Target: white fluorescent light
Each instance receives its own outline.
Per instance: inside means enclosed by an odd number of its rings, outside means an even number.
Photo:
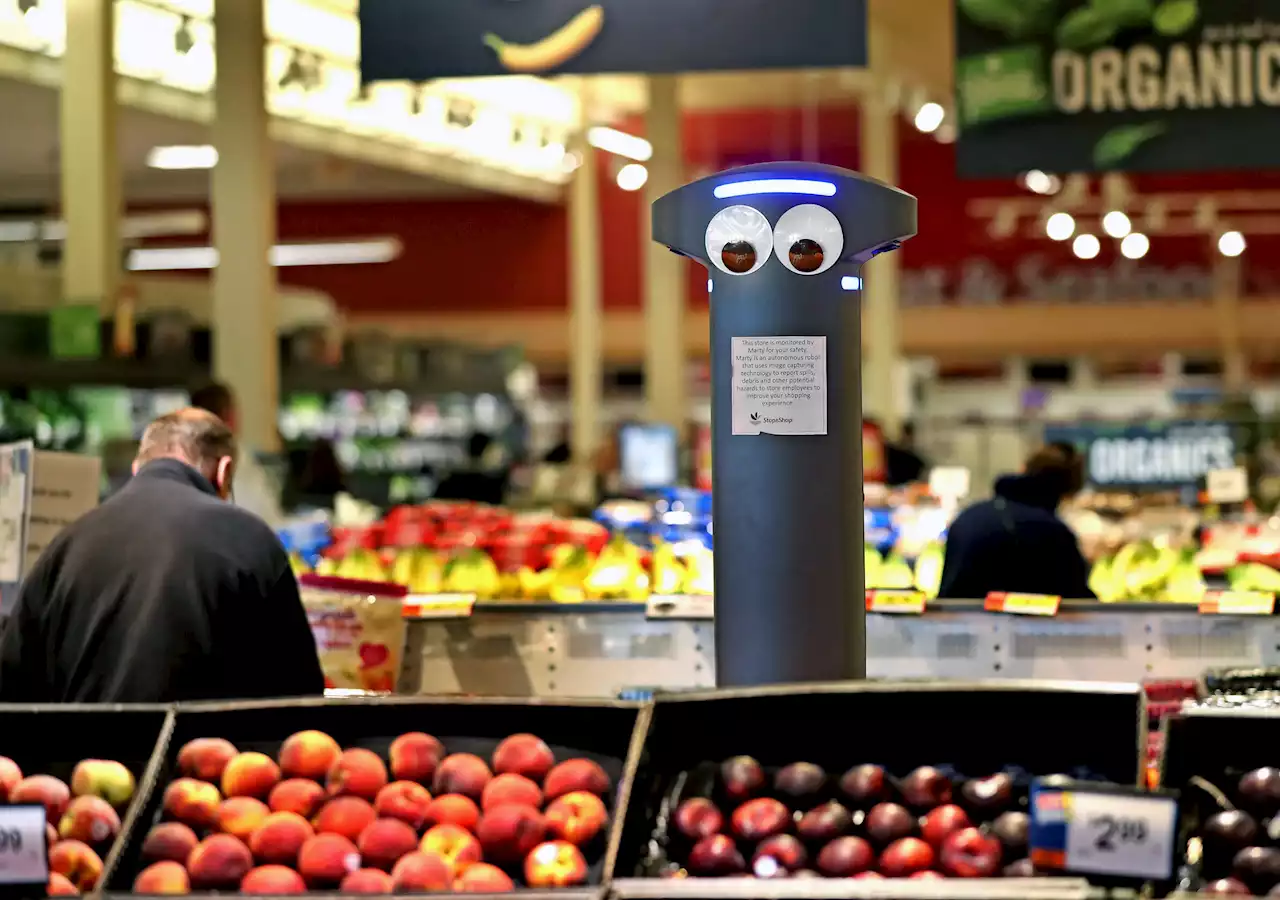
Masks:
[[[638,190],[644,186],[648,179],[648,171],[645,166],[638,163],[632,163],[622,167],[617,174],[616,180],[618,187],[625,191],[631,192]]]
[[[914,123],[918,130],[924,133],[931,133],[937,130],[945,118],[945,110],[939,103],[929,102],[921,105],[914,118]]]
[[[1083,233],[1076,236],[1072,245],[1072,249],[1075,256],[1084,260],[1088,260],[1097,257],[1100,251],[1100,240],[1095,236],[1088,233]]]
[[[186,146],[156,146],[148,153],[147,165],[152,168],[166,170],[197,170],[214,168],[218,160],[218,152],[215,147],[208,145],[198,145]]]
[[[152,237],[202,234],[207,230],[208,220],[206,213],[199,210],[178,210],[169,212],[141,214],[125,218],[121,223],[121,238],[129,240]],[[0,220],[0,243],[24,243],[38,240],[51,241],[65,240],[67,228],[65,221],[53,219],[39,221],[27,220]]]
[[[1238,231],[1227,231],[1220,236],[1218,242],[1218,250],[1223,256],[1230,257],[1238,257],[1243,253],[1246,247],[1246,242],[1244,236]]]
[[[9,243],[19,243],[32,242],[38,239],[41,227],[40,223],[29,221],[0,221],[0,242]]]
[[[401,243],[393,238],[358,241],[275,245],[269,253],[270,263],[275,267],[374,264],[390,262],[398,257],[403,249]],[[203,270],[216,268],[218,261],[218,251],[212,247],[177,247],[173,248],[143,248],[130,251],[127,262],[130,271],[158,271]]]
[[[1056,241],[1063,241],[1068,239],[1075,233],[1075,221],[1070,214],[1063,212],[1057,212],[1048,217],[1045,225],[1046,233],[1049,238]]]
[[[653,148],[651,143],[643,138],[604,126],[596,126],[587,130],[587,142],[597,149],[641,162],[649,161],[653,154]]]
[[[1112,210],[1103,217],[1102,224],[1103,229],[1108,236],[1117,239],[1122,239],[1132,231],[1131,219],[1121,210]]]
[[[844,291],[857,291],[862,289],[862,281],[861,277],[855,276],[843,276],[841,280],[841,286]]]
[[[836,192],[835,184],[830,182],[802,179],[764,179],[758,180],[731,182],[717,186],[712,192],[717,199],[725,199],[760,194],[792,194],[822,196],[834,196]]]

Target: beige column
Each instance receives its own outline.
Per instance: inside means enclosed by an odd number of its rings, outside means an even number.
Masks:
[[[276,278],[268,257],[276,236],[274,163],[265,102],[264,0],[216,0],[215,17],[217,79],[215,89],[216,109],[211,136],[220,156],[212,175],[213,234],[219,262],[213,278],[213,349],[215,377],[229,386],[237,398],[242,442],[254,451],[271,452],[278,448],[277,418],[279,401]]]
[[[648,78],[649,105],[646,120],[646,136],[653,147],[641,216],[641,257],[644,261],[645,381],[646,414],[649,420],[673,425],[682,432],[689,415],[687,398],[688,368],[685,354],[684,319],[687,304],[685,271],[682,259],[651,239],[651,205],[655,200],[683,184],[683,150],[677,75],[661,75]]]
[[[895,397],[895,374],[901,358],[901,345],[898,294],[901,253],[892,252],[879,255],[864,266],[863,273],[863,404],[865,416],[878,419],[882,424],[887,437],[895,438],[900,434],[902,414]],[[881,96],[879,91],[868,91],[862,100],[860,153],[862,173],[889,184],[896,184],[898,177],[898,149],[896,112]]]
[[[121,197],[120,172],[117,157],[117,134],[114,59],[114,5],[100,0],[66,0],[66,50],[62,65],[63,75],[60,102],[61,209],[67,228],[63,252],[63,298],[69,304],[94,306],[107,315],[112,311],[121,267],[119,232]]]
[[[569,185],[568,198],[570,298],[569,322],[570,334],[570,407],[572,417],[570,439],[575,464],[589,465],[599,447],[602,434],[603,344],[601,331],[603,327],[600,225],[597,153],[583,141],[578,143],[577,150],[582,160]]]
[[[1221,344],[1222,364],[1222,383],[1226,393],[1231,394],[1248,389],[1248,365],[1243,343],[1240,304],[1243,278],[1241,257],[1227,257],[1217,253],[1215,236],[1215,261],[1213,273],[1214,297]]]

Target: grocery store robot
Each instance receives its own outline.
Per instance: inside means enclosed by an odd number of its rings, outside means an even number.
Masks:
[[[741,686],[865,677],[861,380],[861,265],[876,254],[895,249],[916,232],[916,198],[850,170],[815,164],[785,162],[740,167],[695,181],[656,200],[652,211],[653,239],[708,267],[711,311],[713,517],[717,685]]]

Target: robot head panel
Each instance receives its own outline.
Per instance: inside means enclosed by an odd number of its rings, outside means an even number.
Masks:
[[[846,169],[809,163],[783,162],[748,166],[730,170],[691,183],[656,200],[652,211],[654,239],[680,254],[700,261],[710,270],[713,281],[747,279],[763,288],[797,289],[797,279],[838,280],[857,273],[858,266],[877,253],[893,249],[916,232],[916,198],[902,191]]]

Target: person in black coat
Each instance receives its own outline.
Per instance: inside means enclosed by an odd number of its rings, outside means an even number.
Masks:
[[[323,695],[324,681],[315,643],[284,548],[266,522],[229,502],[236,458],[235,444],[228,426],[206,410],[186,409],[156,419],[144,433],[134,465],[134,477],[114,496],[61,531],[39,557],[22,583],[18,603],[0,639],[0,702],[65,703],[131,703]]]
[[[1057,506],[1083,486],[1083,460],[1072,447],[1054,444],[1041,449],[1029,459],[1022,474],[1001,476],[994,484],[995,498],[977,503],[962,511],[948,529],[939,598],[982,599],[992,591],[1041,594],[1071,599],[1094,598],[1088,585],[1089,569],[1074,533],[1056,514]]]

